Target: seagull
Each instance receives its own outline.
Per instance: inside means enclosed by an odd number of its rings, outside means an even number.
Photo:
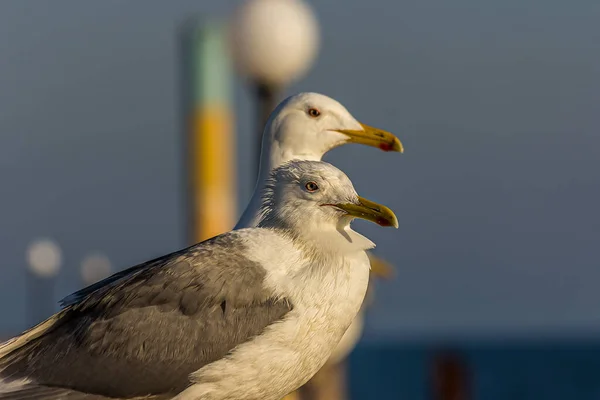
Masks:
[[[397,218],[389,208],[358,196],[347,176],[333,165],[317,161],[292,161],[273,169],[261,190],[260,221],[255,228],[234,230],[192,246],[119,272],[64,299],[62,310],[19,336],[0,345],[0,399],[66,399],[85,400],[134,399],[217,400],[224,399],[278,400],[308,381],[326,361],[361,307],[369,280],[369,264],[365,251],[375,246],[370,240],[351,229],[350,222],[357,217],[385,226],[399,227]]]
[[[272,170],[291,160],[307,160],[320,161],[327,152],[344,144],[355,143],[375,147],[384,151],[403,152],[403,145],[396,136],[386,131],[358,122],[346,108],[337,101],[323,94],[309,92],[296,94],[287,98],[278,105],[268,119],[263,134],[259,174],[254,194],[235,228],[255,227],[261,221],[262,192]],[[337,349],[333,354],[331,362],[335,363],[344,358],[354,347],[362,332],[363,316],[362,311],[341,341]],[[369,253],[372,272],[385,277],[390,274],[390,267],[386,262]]]

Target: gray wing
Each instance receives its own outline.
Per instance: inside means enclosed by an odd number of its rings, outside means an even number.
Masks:
[[[135,274],[139,273],[143,270],[154,267],[166,265],[172,260],[174,256],[185,255],[186,252],[193,251],[195,247],[200,246],[207,242],[202,242],[200,245],[194,246],[176,253],[169,254],[135,266],[116,273],[102,280],[73,293],[63,299],[59,302],[62,307],[67,307],[76,304],[80,302],[89,295],[101,289],[105,289],[119,282],[126,278],[130,278]]]
[[[243,241],[234,231],[132,269],[114,278],[109,278],[92,290],[83,290],[76,301],[48,320],[25,334],[28,338],[20,338],[6,350],[0,346],[0,376],[4,379],[29,379],[40,385],[72,389],[81,392],[119,398],[177,393],[189,385],[188,375],[203,366],[224,356],[237,345],[261,333],[265,327],[284,317],[293,308],[286,299],[275,299],[261,286],[266,272],[260,265],[245,258],[242,251]]]

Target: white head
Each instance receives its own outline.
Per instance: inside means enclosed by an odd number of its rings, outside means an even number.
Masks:
[[[388,208],[358,196],[349,178],[341,171],[330,164],[319,161],[296,161],[286,163],[273,170],[262,193],[261,219],[257,226],[283,229],[304,240],[314,242],[313,247],[345,248],[351,250],[364,250],[374,246],[371,242],[351,230],[349,224],[355,218],[362,218],[376,223],[382,226],[391,226],[398,227],[398,222],[393,212]]]
[[[385,151],[403,151],[402,145],[396,137],[388,132],[365,125],[359,122],[350,114],[346,108],[334,99],[318,93],[301,93],[288,98],[278,105],[271,115],[266,125],[263,136],[261,162],[261,170],[265,173],[278,166],[288,161],[296,159],[321,161],[322,156],[330,150],[345,143],[358,143],[380,148]]]

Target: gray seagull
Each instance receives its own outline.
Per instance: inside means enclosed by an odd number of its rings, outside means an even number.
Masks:
[[[89,400],[112,399],[235,399],[278,400],[307,382],[327,360],[360,309],[369,280],[369,264],[365,250],[375,247],[372,242],[349,227],[353,218],[362,218],[386,226],[398,226],[396,216],[387,208],[358,196],[346,175],[332,165],[318,161],[291,161],[273,170],[261,191],[260,221],[255,228],[234,230],[190,247],[127,269],[71,295],[62,301],[63,309],[35,327],[0,345],[0,399],[76,399]]]

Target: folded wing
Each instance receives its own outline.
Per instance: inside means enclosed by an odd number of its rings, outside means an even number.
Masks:
[[[49,390],[69,389],[73,399],[89,399],[81,396],[99,395],[117,398],[129,398],[139,396],[161,396],[177,393],[189,385],[188,375],[203,366],[221,358],[238,345],[261,333],[267,326],[283,318],[293,307],[286,299],[277,297],[262,286],[265,272],[261,265],[247,259],[244,255],[244,241],[234,231],[186,249],[129,269],[72,295],[66,308],[31,330],[0,346],[0,378],[7,382],[26,379],[31,383],[11,394],[13,396],[30,394],[30,397],[5,397],[0,380],[0,399],[35,398],[35,393],[51,394]]]

